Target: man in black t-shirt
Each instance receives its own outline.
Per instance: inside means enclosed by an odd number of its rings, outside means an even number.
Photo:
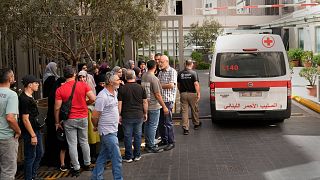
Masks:
[[[193,69],[192,71],[193,65],[193,61],[191,60],[187,60],[185,64],[185,68],[184,70],[179,72],[177,81],[178,83],[178,88],[180,92],[180,97],[182,116],[183,123],[182,126],[184,135],[188,135],[189,133],[189,116],[188,118],[189,111],[189,107],[190,105],[192,116],[192,121],[194,125],[194,129],[196,130],[201,126],[201,122],[199,120],[199,108],[198,103],[200,99],[200,90],[199,79],[197,74]]]
[[[24,86],[24,91],[20,94],[19,99],[19,117],[22,122],[21,127],[22,132],[22,136],[24,140],[24,158],[25,156],[24,165],[24,175],[26,180],[36,179],[36,172],[40,165],[40,162],[43,155],[42,134],[41,136],[40,127],[37,126],[36,119],[39,113],[38,111],[37,104],[35,100],[32,95],[36,91],[38,91],[39,85],[39,80],[32,75],[27,75],[21,79]]]
[[[133,162],[132,158],[136,161],[140,160],[141,156],[140,149],[141,145],[142,125],[143,121],[147,121],[148,104],[147,97],[146,93],[144,89],[141,85],[136,83],[136,76],[134,70],[127,70],[126,77],[127,83],[119,89],[118,96],[118,104],[120,117],[120,121],[122,124],[124,133],[125,155],[123,159],[124,162]],[[132,155],[132,133],[134,137],[134,151]]]

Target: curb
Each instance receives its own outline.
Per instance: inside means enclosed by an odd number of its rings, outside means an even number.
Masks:
[[[320,113],[320,104],[314,102],[310,100],[303,98],[299,96],[293,96],[292,99],[301,104],[309,108],[310,109],[314,110],[315,112]]]

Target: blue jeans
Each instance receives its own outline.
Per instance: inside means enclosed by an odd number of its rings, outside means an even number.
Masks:
[[[88,122],[87,118],[80,118],[78,119],[69,119],[63,122],[66,138],[68,143],[70,159],[72,164],[74,168],[74,170],[78,170],[80,169],[80,165],[78,159],[78,153],[77,148],[78,140],[82,151],[84,163],[86,166],[91,164],[90,153],[90,148],[88,142]]]
[[[40,166],[40,162],[43,155],[42,134],[41,136],[40,130],[34,130],[35,133],[37,137],[37,145],[32,145],[31,142],[31,137],[29,133],[27,132],[23,134],[24,144],[24,172],[25,180],[30,180],[35,178],[37,174],[36,173],[36,172]]]
[[[160,114],[160,109],[156,110],[148,110],[148,119],[145,123],[144,130],[145,135],[146,147],[151,148],[155,147],[155,139],[156,131],[158,126]]]
[[[100,152],[98,157],[96,161],[96,165],[92,172],[92,175],[91,180],[103,180],[103,174],[105,166],[108,160],[111,160],[112,164],[112,171],[114,179],[115,180],[123,180],[122,173],[122,160],[120,151],[119,146],[119,142],[117,137],[117,133],[109,133],[111,134],[103,135],[101,137]]]
[[[124,119],[122,120],[124,135],[125,154],[125,159],[131,159],[134,157],[139,157],[141,156],[140,147],[141,149],[141,145],[142,127],[143,119]],[[134,151],[132,156],[132,154],[132,134],[134,137]]]
[[[160,111],[159,128],[159,130],[161,137],[162,142],[166,144],[173,144],[174,142],[174,134],[172,118],[172,114],[173,102],[165,102],[165,104],[169,111],[169,113],[168,115],[164,115],[163,109],[161,107]]]

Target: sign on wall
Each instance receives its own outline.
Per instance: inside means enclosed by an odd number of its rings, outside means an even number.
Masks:
[[[203,15],[208,15],[217,14],[217,9],[215,9],[213,8],[217,8],[217,0],[204,0],[203,3],[204,1],[203,7],[204,7],[203,11]]]

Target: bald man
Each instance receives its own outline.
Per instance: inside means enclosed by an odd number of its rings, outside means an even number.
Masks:
[[[164,146],[164,150],[167,151],[172,149],[175,147],[174,140],[174,134],[172,118],[172,109],[175,102],[176,95],[177,89],[177,71],[169,65],[169,59],[166,55],[162,55],[160,58],[159,63],[161,70],[159,73],[158,77],[160,81],[162,89],[161,91],[163,100],[165,104],[169,111],[169,114],[165,114],[162,108],[160,111],[159,127],[160,131],[161,141],[159,146]]]

